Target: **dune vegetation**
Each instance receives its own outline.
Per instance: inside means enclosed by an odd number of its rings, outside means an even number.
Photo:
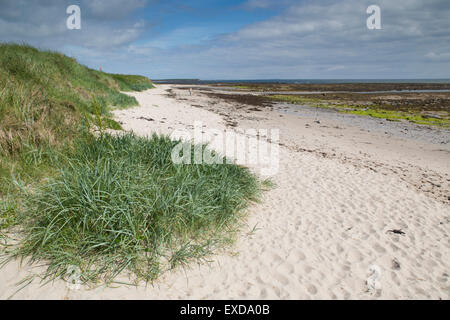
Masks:
[[[109,111],[111,107],[130,107],[138,104],[134,98],[120,92],[120,90],[141,88],[139,89],[152,88],[152,82],[144,77],[134,76],[129,79],[125,76],[119,76],[120,81],[116,80],[116,76],[90,69],[77,63],[76,60],[56,52],[41,51],[29,46],[13,44],[0,44],[0,195],[7,194],[10,187],[9,177],[13,174],[31,182],[43,175],[46,166],[52,166],[51,159],[55,152],[69,146],[82,131],[100,121],[112,129],[119,129],[120,125],[111,119]]]
[[[243,220],[244,209],[259,197],[262,184],[248,169],[234,164],[226,165],[174,165],[171,160],[171,150],[180,141],[172,141],[166,136],[138,137],[130,133],[109,134],[107,129],[121,130],[121,126],[111,118],[110,109],[137,105],[137,100],[120,91],[140,91],[153,87],[151,80],[144,77],[110,74],[93,70],[77,63],[74,59],[56,52],[42,51],[25,45],[1,44],[0,49],[0,238],[4,263],[16,258],[24,258],[47,266],[45,273],[38,276],[44,279],[68,278],[71,267],[79,268],[83,284],[111,283],[120,272],[126,271],[134,281],[152,281],[165,271],[187,263],[194,259],[201,259],[232,242]],[[16,238],[13,246],[8,239],[13,232]]]

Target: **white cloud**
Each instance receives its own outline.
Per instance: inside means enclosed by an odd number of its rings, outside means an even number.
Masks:
[[[424,56],[427,56],[425,57],[433,61],[450,61],[450,52],[444,53],[440,53],[430,52]]]
[[[60,50],[65,47],[82,46],[99,50],[108,50],[129,44],[137,40],[147,28],[146,22],[141,20],[137,21],[129,18],[132,12],[146,4],[147,0],[129,0],[125,2],[120,0],[83,0],[80,5],[81,11],[82,26],[81,30],[68,30],[66,26],[67,14],[65,8],[74,1],[68,0],[48,0],[36,2],[21,0],[0,0],[0,40],[7,41],[26,42],[36,46]]]

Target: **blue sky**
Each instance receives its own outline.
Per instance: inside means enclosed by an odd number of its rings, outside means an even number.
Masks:
[[[231,79],[322,78],[450,78],[450,1],[444,0],[230,0],[161,1],[155,0],[44,0],[37,1],[18,0],[0,0],[0,41],[24,42],[43,48],[61,51],[74,57],[83,64],[110,72],[143,74],[155,79],[170,78]],[[372,3],[381,7],[382,30],[370,30],[366,28],[367,8]],[[82,30],[68,30],[66,9],[71,3],[81,7]]]
[[[247,25],[268,19],[273,16],[282,9],[281,7],[276,10],[263,9],[255,10],[246,10],[246,1],[213,1],[199,0],[187,2],[181,4],[176,1],[156,2],[152,5],[136,12],[136,17],[154,24],[153,28],[140,39],[136,44],[144,44],[153,43],[158,46],[165,48],[194,44],[200,44],[209,40],[212,40],[221,35],[232,32],[236,32]]]

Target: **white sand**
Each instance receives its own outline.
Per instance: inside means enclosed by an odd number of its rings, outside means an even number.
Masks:
[[[324,122],[317,124],[310,120],[266,111],[249,114],[236,112],[239,125],[236,129],[239,133],[246,128],[280,128],[281,142],[279,172],[273,179],[278,186],[265,194],[263,202],[249,209],[248,232],[256,225],[258,230],[249,236],[244,232],[237,244],[230,251],[214,257],[210,264],[193,265],[187,270],[177,270],[166,274],[154,285],[135,287],[122,285],[112,288],[69,290],[62,280],[43,286],[33,283],[16,294],[15,299],[372,299],[450,299],[450,206],[442,194],[449,194],[450,150],[446,147],[391,138],[366,132],[350,127],[336,128],[337,124]],[[142,107],[115,112],[116,118],[122,122],[125,129],[144,135],[159,132],[169,134],[175,129],[191,128],[195,121],[201,121],[209,128],[225,129],[225,117],[207,109],[228,110],[234,106],[224,102],[214,105],[212,99],[195,93],[191,98],[186,90],[173,90],[186,101],[167,97],[168,86],[162,86],[136,95]],[[30,267],[20,268],[18,263],[14,262],[7,265],[0,273],[0,299],[7,299],[17,288],[14,283],[30,274]],[[368,268],[375,264],[381,269],[380,290],[367,291]],[[390,229],[400,229],[406,233],[402,235],[389,233]],[[143,120],[138,117],[152,118],[156,121]],[[427,187],[429,178],[434,183]]]

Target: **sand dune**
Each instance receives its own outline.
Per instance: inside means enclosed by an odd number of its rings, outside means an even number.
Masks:
[[[255,204],[248,212],[248,226],[234,247],[213,257],[210,264],[194,265],[185,270],[180,269],[166,274],[153,285],[135,287],[123,285],[112,288],[69,290],[62,280],[40,287],[36,281],[13,296],[18,299],[286,299],[450,299],[450,206],[444,197],[450,194],[448,174],[450,159],[447,147],[404,140],[375,133],[362,132],[357,128],[327,121],[316,124],[310,119],[304,119],[271,111],[249,113],[236,111],[235,120],[240,123],[233,129],[240,134],[246,128],[279,128],[281,139],[279,173],[273,177],[276,187],[265,193],[263,203]],[[206,128],[227,129],[226,113],[233,107],[194,92],[194,96],[189,96],[186,91],[162,85],[155,89],[134,94],[141,104],[139,108],[115,111],[115,116],[127,130],[132,130],[141,136],[156,132],[170,134],[174,129],[185,128],[191,130],[195,121],[202,121]],[[0,274],[0,298],[5,299],[17,289],[15,283],[33,271],[29,267],[19,268],[18,263],[9,263]],[[368,269],[375,264],[381,271],[379,290],[368,290],[366,282],[370,275]],[[422,185],[423,174],[441,186],[430,191]],[[173,88],[172,97],[167,96],[169,88]]]

